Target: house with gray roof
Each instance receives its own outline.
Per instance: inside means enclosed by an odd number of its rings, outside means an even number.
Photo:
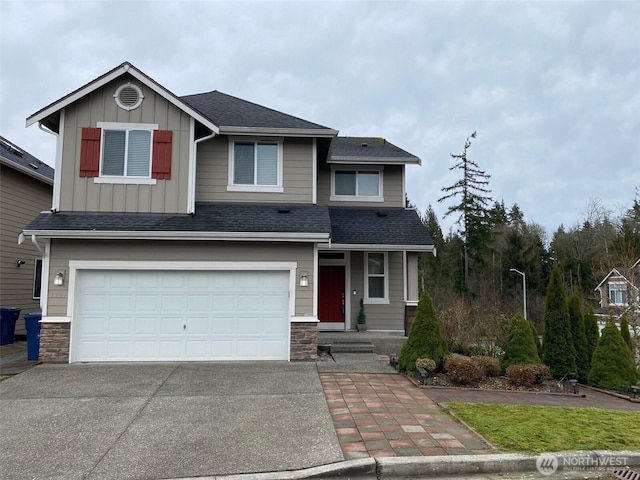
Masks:
[[[42,253],[32,244],[18,245],[17,239],[24,226],[43,210],[48,210],[51,206],[54,172],[51,167],[4,137],[0,136],[0,306],[20,308],[22,314],[40,311],[40,294],[42,259]],[[23,330],[22,316],[18,321],[17,330]]]
[[[630,266],[625,267],[619,266],[612,269],[594,289],[600,294],[600,304],[594,313],[601,317],[612,317],[618,319],[625,313],[629,312],[634,313],[640,312],[640,258]]]
[[[337,130],[216,91],[178,97],[131,64],[124,63],[26,118],[28,126],[36,124],[58,136],[56,171],[51,206],[24,227],[20,240],[32,243],[43,251],[41,360],[71,362],[142,361],[304,360],[316,357],[318,331],[355,331],[360,299],[364,302],[369,330],[404,332],[405,320],[413,317],[418,299],[417,265],[420,252],[433,252],[434,246],[415,210],[405,208],[405,164],[420,164],[420,159],[381,138],[339,137]]]

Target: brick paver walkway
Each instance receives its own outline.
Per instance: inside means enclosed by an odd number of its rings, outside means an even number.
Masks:
[[[320,373],[320,377],[342,450],[346,459],[396,456],[473,454],[489,453],[493,451],[485,442],[445,413],[425,394],[424,390],[417,388],[403,376],[395,374]]]

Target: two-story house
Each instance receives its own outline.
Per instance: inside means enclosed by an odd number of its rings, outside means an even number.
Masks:
[[[596,310],[596,314],[600,316],[607,317],[612,316],[617,318],[631,309],[639,310],[640,306],[640,258],[630,267],[617,267],[612,269],[604,278],[595,289],[600,293],[600,307]]]
[[[41,360],[68,362],[117,361],[290,360],[315,358],[318,329],[354,330],[361,297],[364,301],[369,330],[404,330],[404,315],[410,315],[418,301],[417,254],[434,248],[415,210],[405,209],[405,164],[418,164],[420,159],[380,138],[344,138],[335,130],[216,91],[178,97],[132,65],[124,63],[32,115],[26,120],[57,136],[56,170],[51,211],[42,213],[25,228],[20,239],[34,243],[44,251],[42,301]]]

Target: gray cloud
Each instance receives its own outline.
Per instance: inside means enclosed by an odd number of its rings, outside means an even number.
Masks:
[[[519,204],[528,219],[544,225],[550,233],[561,223],[569,226],[580,219],[589,198],[597,197],[612,208],[631,201],[640,176],[640,2],[377,2],[167,1],[42,2],[6,0],[0,3],[0,102],[0,133],[45,161],[53,162],[54,138],[33,127],[24,130],[24,118],[127,59],[179,96],[216,89],[340,130],[343,135],[380,135],[424,159],[422,168],[409,167],[406,186],[411,199],[422,211],[431,203],[441,215],[447,207],[436,203],[441,187],[455,182],[448,153],[459,153],[467,136],[476,129],[479,135],[468,153],[492,176],[490,186],[496,199]]]

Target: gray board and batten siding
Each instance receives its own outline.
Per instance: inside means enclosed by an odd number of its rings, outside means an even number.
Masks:
[[[128,76],[124,76],[113,81],[64,108],[63,151],[64,158],[57,174],[61,176],[60,211],[127,212],[158,213],[187,213],[188,195],[189,154],[191,139],[191,117],[146,86]],[[109,122],[157,124],[159,130],[173,130],[172,149],[172,163],[171,178],[167,180],[158,180],[155,185],[95,183],[93,178],[79,177],[82,128],[87,127],[95,128],[99,122]],[[128,111],[118,107],[113,97],[116,89],[127,81],[131,81],[141,88],[144,96],[142,103],[138,108]]]

